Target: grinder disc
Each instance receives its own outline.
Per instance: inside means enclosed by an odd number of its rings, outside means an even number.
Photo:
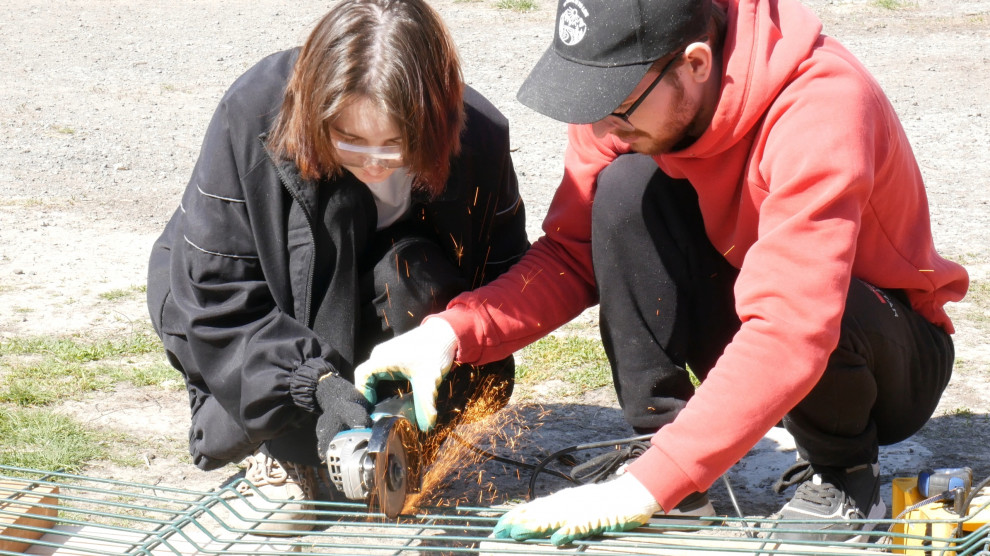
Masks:
[[[407,494],[416,490],[418,477],[418,443],[415,432],[408,420],[399,416],[387,416],[376,421],[372,428],[372,436],[369,442],[368,452],[374,459],[374,483],[371,490],[371,506],[377,506],[388,518],[393,519],[399,515],[404,507]]]

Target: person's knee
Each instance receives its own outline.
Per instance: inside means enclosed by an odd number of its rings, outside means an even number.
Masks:
[[[439,388],[437,401],[438,423],[445,424],[457,419],[459,425],[476,421],[493,414],[506,406],[511,398],[514,382],[514,358],[510,356],[504,359],[479,366],[467,365],[454,366]]]
[[[599,173],[597,180],[595,198],[592,211],[593,227],[607,227],[620,223],[631,212],[641,206],[643,194],[648,184],[659,170],[655,162],[650,156],[632,153],[620,156]]]
[[[406,330],[419,324],[425,316],[443,310],[451,299],[466,289],[468,284],[456,267],[446,256],[440,246],[426,238],[409,237],[398,240],[375,267],[376,281],[387,296],[391,316],[409,323],[392,322],[391,326],[397,330]]]
[[[189,450],[195,465],[205,471],[216,469],[228,463],[239,461],[252,453],[260,443],[249,438],[241,425],[234,418],[230,416],[213,396],[200,392],[199,398],[191,401],[192,411],[189,433]]]

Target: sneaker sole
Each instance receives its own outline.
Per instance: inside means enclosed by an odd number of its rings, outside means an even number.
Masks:
[[[846,543],[868,543],[873,534],[865,534],[874,531],[876,527],[877,523],[866,523],[862,530],[864,534],[857,535],[849,539],[841,542]],[[870,520],[883,519],[886,515],[886,507],[885,502],[881,499],[878,503],[872,507],[866,519]]]
[[[709,497],[705,495],[693,503],[686,505],[682,503],[668,513],[657,513],[646,522],[652,525],[663,525],[664,529],[673,531],[688,530],[699,524],[697,518],[717,516]],[[711,525],[716,523],[710,520],[705,520],[703,525]]]

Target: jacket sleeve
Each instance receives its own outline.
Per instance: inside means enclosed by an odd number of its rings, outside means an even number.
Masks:
[[[334,353],[311,330],[281,309],[269,287],[255,237],[272,229],[269,215],[279,213],[273,209],[263,214],[252,214],[251,206],[283,203],[284,191],[258,177],[274,171],[256,135],[237,128],[246,118],[237,118],[229,100],[219,106],[208,128],[201,153],[182,200],[172,242],[170,272],[171,293],[162,314],[162,335],[173,335],[172,352],[190,381],[213,396],[231,417],[240,422],[249,439],[258,442],[278,436],[309,412],[319,411],[313,397],[318,377],[333,370]],[[265,195],[264,203],[249,203],[245,195]]]

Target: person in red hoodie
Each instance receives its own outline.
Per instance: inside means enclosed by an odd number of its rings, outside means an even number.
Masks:
[[[494,535],[519,539],[549,536],[556,545],[601,532],[627,530],[705,490],[780,421],[795,438],[800,463],[787,474],[797,490],[778,515],[810,521],[775,536],[784,539],[848,540],[869,527],[855,520],[884,517],[885,507],[879,495],[879,446],[906,440],[930,418],[951,374],[954,351],[945,303],[962,299],[969,285],[966,270],[935,252],[923,179],[899,118],[874,77],[796,0],[559,0],[554,41],[521,87],[518,100],[547,116],[569,123],[564,175],[543,223],[544,234],[514,267],[487,286],[461,295],[419,327],[377,347],[356,372],[356,384],[373,398],[371,386],[384,377],[404,376],[412,383],[421,426],[432,423],[435,390],[451,361],[479,364],[499,359],[551,332],[597,302],[600,306],[600,330],[625,418],[638,431],[655,431],[650,448],[614,480],[566,489],[514,508],[500,519]],[[688,368],[703,382],[696,390],[690,383]]]

